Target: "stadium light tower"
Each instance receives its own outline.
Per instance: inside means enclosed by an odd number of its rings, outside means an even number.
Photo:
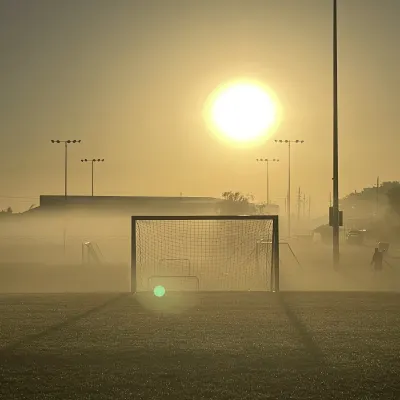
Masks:
[[[333,204],[332,213],[333,219],[332,224],[333,232],[333,262],[335,269],[339,264],[340,259],[339,236],[339,188],[338,165],[338,48],[337,41],[338,43],[337,24],[337,0],[333,0]]]
[[[94,194],[94,163],[99,162],[103,162],[106,160],[102,159],[81,159],[81,162],[84,163],[90,162],[91,164],[91,195],[93,198]]]
[[[269,188],[269,162],[279,162],[279,159],[271,159],[263,158],[265,159],[260,158],[255,160],[258,162],[265,162],[267,167],[267,205],[271,204],[270,203]]]
[[[304,140],[275,140],[276,143],[281,143],[288,144],[288,184],[287,203],[288,225],[288,237],[292,236],[291,235],[291,144],[300,144],[304,143]]]
[[[51,143],[56,144],[58,144],[63,143],[64,145],[65,150],[64,154],[65,172],[65,199],[67,196],[67,180],[68,160],[68,145],[71,144],[76,144],[81,143],[81,140],[51,140]]]

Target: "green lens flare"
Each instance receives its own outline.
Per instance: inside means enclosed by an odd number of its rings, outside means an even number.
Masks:
[[[162,297],[164,296],[166,291],[164,287],[159,285],[154,288],[153,292],[156,297]]]

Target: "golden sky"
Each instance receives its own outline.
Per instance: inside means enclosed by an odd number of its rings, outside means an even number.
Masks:
[[[293,146],[292,169],[293,193],[299,187],[313,199],[313,213],[326,212],[332,184],[332,13],[330,0],[113,0],[70,0],[3,0],[0,5],[0,121],[1,131],[0,162],[1,174],[0,207],[14,205],[16,209],[28,208],[40,194],[62,194],[64,189],[63,147],[50,144],[50,139],[82,139],[82,144],[69,147],[69,194],[90,194],[90,165],[80,163],[81,158],[105,158],[105,162],[97,166],[95,176],[95,193],[99,195],[159,195],[220,196],[223,191],[232,190],[253,193],[260,202],[266,198],[266,168],[254,160],[259,157],[281,158],[281,163],[270,166],[270,196],[272,200],[285,196],[287,191],[287,147],[273,143],[273,139],[304,139],[304,145]],[[397,164],[399,144],[400,62],[398,43],[400,0],[339,0],[339,38],[340,196],[374,183],[378,174],[382,180],[399,180]],[[261,147],[240,149],[224,145],[209,135],[201,114],[204,101],[216,86],[241,77],[256,78],[269,86],[279,98],[283,109],[283,121],[273,138]]]

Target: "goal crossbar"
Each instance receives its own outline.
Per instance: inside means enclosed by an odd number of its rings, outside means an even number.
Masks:
[[[178,277],[187,276],[187,270],[177,273],[176,269],[167,274],[156,270],[165,260],[171,261],[186,261],[190,275],[194,274],[202,286],[202,281],[208,277],[199,276],[204,268],[199,265],[207,265],[207,272],[213,272],[208,276],[209,282],[221,278],[216,276],[218,271],[219,276],[231,278],[235,275],[235,279],[245,279],[247,274],[252,274],[252,279],[256,280],[255,268],[247,266],[252,263],[253,258],[258,258],[258,244],[266,239],[263,230],[266,226],[269,244],[268,254],[264,253],[265,268],[262,272],[269,275],[268,287],[270,291],[279,292],[279,236],[278,215],[254,215],[164,216],[131,216],[131,293],[138,292],[143,280],[143,286],[147,286],[149,277],[159,276]],[[229,265],[228,270],[221,270],[222,257]],[[141,269],[147,268],[145,275]],[[236,290],[231,287],[223,290]],[[217,272],[211,270],[214,265]],[[187,256],[188,252],[194,260]],[[238,247],[241,252],[238,256]]]

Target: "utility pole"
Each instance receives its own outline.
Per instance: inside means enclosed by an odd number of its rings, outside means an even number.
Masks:
[[[288,236],[290,239],[291,235],[291,145],[292,143],[296,144],[300,144],[304,143],[304,140],[275,140],[276,143],[281,143],[288,144],[288,184],[287,201],[287,205],[288,227]]]
[[[307,195],[303,194],[303,219],[305,219],[306,215],[306,196]]]
[[[310,223],[311,221],[311,196],[309,196],[308,205],[308,219]]]
[[[299,223],[300,220],[301,203],[301,190],[300,186],[298,190],[297,207],[297,219]]]
[[[376,196],[376,217],[378,217],[379,207],[379,197],[380,181],[379,176],[377,177]]]
[[[337,20],[337,0],[333,0],[333,206],[332,213],[333,219],[332,223],[333,233],[333,264],[336,269],[339,265],[340,260],[339,229],[339,175],[338,170],[339,162],[338,129],[338,43]]]

